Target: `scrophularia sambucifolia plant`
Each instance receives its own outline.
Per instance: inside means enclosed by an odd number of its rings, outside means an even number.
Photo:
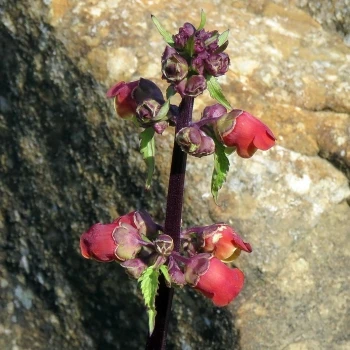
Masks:
[[[245,111],[232,108],[224,95],[216,78],[228,72],[230,61],[229,56],[224,52],[228,44],[228,30],[220,34],[216,31],[204,31],[205,15],[202,10],[200,24],[196,29],[191,23],[185,23],[174,36],[168,33],[153,15],[152,20],[167,44],[161,58],[162,78],[169,83],[165,97],[158,86],[151,81],[143,78],[132,82],[119,82],[108,90],[107,97],[113,98],[116,112],[119,117],[131,120],[143,130],[140,134],[140,150],[148,169],[146,188],[150,188],[155,165],[155,134],[162,134],[167,127],[176,127],[164,225],[156,224],[146,211],[134,211],[120,217],[108,224],[96,223],[81,236],[80,243],[82,256],[102,262],[117,262],[125,269],[126,273],[139,282],[149,317],[149,335],[145,349],[164,349],[174,288],[188,286],[195,289],[211,300],[217,306],[226,306],[239,294],[244,282],[243,272],[227,265],[239,256],[242,251],[249,253],[253,250],[249,243],[245,242],[232,227],[224,223],[219,223],[182,229],[181,220],[187,154],[197,157],[214,155],[211,191],[216,203],[219,189],[224,185],[229,167],[228,155],[235,151],[239,157],[250,158],[258,149],[267,150],[275,144],[275,138],[271,130],[258,119]],[[216,103],[206,107],[199,121],[192,122],[193,100],[207,89]],[[171,104],[171,99],[177,92],[182,97],[179,106]]]

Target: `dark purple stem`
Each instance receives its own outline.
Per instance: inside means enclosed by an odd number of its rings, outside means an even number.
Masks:
[[[174,244],[174,251],[180,251],[180,240],[181,224],[185,177],[187,154],[183,152],[176,142],[174,141],[171,169],[169,181],[167,200],[166,216],[165,220],[164,233],[172,237]],[[165,350],[167,332],[170,319],[171,308],[174,291],[173,288],[168,288],[163,277],[161,277],[158,293],[155,303],[157,314],[155,322],[155,327],[152,335],[147,338],[146,350]],[[194,98],[190,97],[184,97],[179,107],[179,116],[176,122],[176,133],[184,127],[190,125],[192,119],[192,115]]]

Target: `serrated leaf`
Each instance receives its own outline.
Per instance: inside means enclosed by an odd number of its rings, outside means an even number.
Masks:
[[[151,15],[151,18],[157,29],[161,35],[168,45],[173,46],[174,42],[172,35],[161,25],[159,21],[155,16]]]
[[[159,111],[157,115],[153,120],[156,121],[162,120],[168,114],[170,106],[170,99],[168,99],[162,106]]]
[[[208,90],[212,98],[214,99],[224,106],[226,109],[231,110],[232,108],[231,106],[225,97],[217,80],[214,76],[208,75],[206,77]]]
[[[226,180],[226,177],[229,169],[230,163],[225,151],[225,146],[220,142],[214,138],[215,145],[214,162],[214,167],[212,175],[211,188],[211,192],[213,196],[215,202],[217,205],[218,192],[222,187]]]
[[[220,46],[224,44],[227,40],[229,35],[229,30],[227,30],[222,33],[220,35],[218,39],[218,46]]]
[[[155,131],[151,128],[147,128],[142,132],[140,134],[140,151],[146,164],[147,168],[147,176],[145,188],[148,189],[150,188],[155,167],[155,144],[154,135]]]
[[[154,329],[156,313],[155,304],[155,300],[158,288],[159,271],[151,266],[146,269],[138,280],[141,286],[141,290],[147,310],[148,315],[149,319],[149,332],[151,335]]]
[[[160,270],[164,276],[167,283],[167,286],[170,287],[171,285],[171,278],[169,274],[167,266],[163,265],[161,265],[160,268]]]
[[[198,31],[204,28],[204,27],[206,23],[206,15],[203,9],[201,11],[201,20],[199,25],[197,29]]]

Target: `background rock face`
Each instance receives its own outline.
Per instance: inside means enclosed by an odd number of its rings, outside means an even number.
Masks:
[[[160,56],[165,46],[149,18],[154,13],[169,31],[174,32],[186,21],[198,24],[199,10],[194,1],[165,1],[60,0],[24,2],[1,1],[0,165],[0,349],[142,349],[145,340],[146,317],[136,285],[116,264],[101,264],[81,259],[78,247],[79,235],[94,222],[106,222],[131,210],[144,208],[160,221],[164,219],[164,205],[172,142],[172,130],[157,139],[157,172],[151,192],[143,191],[145,169],[138,151],[138,138],[135,127],[114,116],[112,104],[103,97],[108,86],[120,80],[135,80],[142,76],[165,86],[160,79]],[[184,216],[184,226],[224,221],[233,225],[254,248],[253,254],[241,256],[237,263],[246,275],[246,287],[233,305],[223,309],[214,308],[209,301],[187,289],[177,292],[168,349],[346,349],[350,348],[349,325],[349,292],[348,261],[349,257],[350,99],[349,1],[205,1],[200,5],[208,15],[207,29],[230,30],[228,53],[231,58],[230,72],[220,82],[233,107],[247,110],[267,122],[278,138],[278,146],[245,161],[232,154],[228,182],[220,195],[220,207],[215,205],[209,194],[212,159],[189,159]],[[195,103],[195,117],[199,118],[201,110],[212,101],[207,93]]]

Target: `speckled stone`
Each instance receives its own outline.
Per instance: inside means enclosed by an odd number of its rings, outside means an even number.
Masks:
[[[11,1],[1,0],[0,46],[3,57],[1,61],[0,115],[0,290],[0,348],[5,350],[88,349],[142,349],[148,324],[137,287],[115,264],[100,264],[82,259],[79,254],[78,237],[93,222],[107,222],[121,214],[139,208],[147,208],[160,222],[163,218],[173,132],[170,128],[157,141],[157,169],[152,191],[144,192],[145,167],[139,154],[137,130],[134,126],[115,117],[112,103],[104,98],[105,90],[117,81],[150,78],[166,89],[160,75],[160,56],[165,46],[149,16],[155,14],[167,29],[173,32],[186,21],[198,23],[200,9],[195,1],[181,1],[57,0]],[[234,107],[247,110],[268,123],[277,137],[277,147],[267,152],[257,152],[251,160],[230,156],[231,168],[227,182],[220,193],[218,207],[210,196],[211,157],[199,159],[189,157],[185,197],[184,226],[224,221],[234,226],[253,247],[253,254],[241,256],[236,265],[245,271],[246,283],[243,292],[230,307],[218,309],[198,294],[186,289],[176,292],[173,318],[170,328],[169,349],[229,349],[344,350],[349,348],[349,279],[348,275],[350,198],[350,76],[349,1],[279,0],[235,1],[203,1],[200,5],[208,15],[207,29],[230,30],[228,52],[231,58],[230,71],[220,81],[226,96]],[[213,102],[206,93],[195,101],[195,118],[199,118],[204,107]]]

